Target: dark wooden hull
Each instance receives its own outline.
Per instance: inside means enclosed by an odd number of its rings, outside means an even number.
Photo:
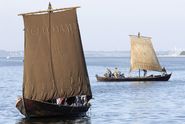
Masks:
[[[168,81],[170,79],[171,75],[172,74],[167,74],[163,76],[161,75],[152,76],[144,77],[129,77],[121,78],[107,77],[103,77],[96,75],[97,81],[106,82],[116,82],[131,81]]]
[[[24,99],[24,103],[22,98],[17,102],[16,106],[19,111],[25,116],[30,118],[31,117],[52,117],[56,116],[65,117],[74,117],[85,116],[90,106],[67,106],[54,104],[45,102],[41,102],[27,99]]]

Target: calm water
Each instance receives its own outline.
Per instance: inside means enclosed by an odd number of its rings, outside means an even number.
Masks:
[[[185,58],[159,58],[161,65],[165,66],[168,72],[174,72],[169,82],[130,82],[108,83],[104,83],[96,82],[95,74],[103,74],[106,67],[111,67],[112,69],[116,66],[122,71],[128,74],[129,68],[129,58],[98,58],[86,58],[91,85],[93,94],[92,106],[87,114],[88,116],[83,118],[69,119],[52,118],[50,119],[38,119],[26,120],[18,111],[15,107],[15,103],[17,96],[21,96],[22,84],[22,73],[23,69],[22,64],[22,60],[19,58],[12,58],[8,59],[4,58],[0,58],[0,123],[3,124],[7,123],[10,124],[31,124],[36,123],[41,124],[78,123],[91,124],[102,123],[129,124],[127,123],[136,124],[157,124],[175,124],[179,123],[180,124],[185,123]]]

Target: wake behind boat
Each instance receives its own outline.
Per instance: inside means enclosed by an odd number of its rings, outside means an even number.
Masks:
[[[81,40],[78,22],[77,20],[76,7],[57,9],[52,9],[51,4],[49,4],[48,10],[41,11],[21,14],[24,18],[25,34],[24,62],[23,92],[23,96],[17,100],[16,107],[24,116],[29,117],[43,117],[60,116],[64,117],[79,116],[83,116],[88,110],[90,106],[89,100],[92,98],[92,94],[88,75]]]
[[[137,81],[168,81],[170,78],[172,74],[167,74],[166,70],[164,67],[162,68],[159,62],[155,52],[151,41],[151,37],[140,36],[140,33],[138,33],[138,36],[134,35],[130,35],[131,43],[131,51],[130,68],[130,72],[134,71],[139,70],[139,76],[131,77],[126,77],[115,69],[116,71],[112,73],[110,69],[107,69],[107,73],[103,76],[100,76],[96,75],[97,81]],[[154,74],[147,76],[147,71],[155,71],[163,73],[160,75],[154,75]],[[144,72],[144,76],[141,76],[140,74],[142,69]]]

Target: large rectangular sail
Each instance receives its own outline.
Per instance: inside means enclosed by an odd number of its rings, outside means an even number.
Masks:
[[[162,69],[160,65],[157,57],[152,44],[151,39],[150,37],[146,37],[133,35],[130,35],[131,43],[131,64],[130,71],[139,70],[137,69],[142,69],[156,71],[161,71]]]
[[[82,95],[86,94],[87,95],[91,95],[89,80],[87,72],[86,65],[84,57],[80,34],[77,20],[76,9],[66,11],[62,12],[51,13],[51,28],[52,26],[51,35],[52,59],[53,69],[56,86],[58,93],[59,96],[69,97],[72,96]]]
[[[50,11],[42,13],[32,14],[27,14],[23,15],[24,19],[25,31],[25,44],[24,67],[23,95],[24,98],[40,101],[44,101],[61,97],[70,97],[79,95],[83,95],[92,96],[89,79],[88,77],[84,55],[81,41],[79,28],[77,18],[76,9],[74,8],[58,11]]]

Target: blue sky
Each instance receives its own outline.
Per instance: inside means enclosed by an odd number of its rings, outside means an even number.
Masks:
[[[78,11],[78,16],[82,39],[84,50],[89,51],[109,51],[130,50],[130,41],[128,35],[132,34],[136,34],[140,31],[143,35],[152,37],[152,41],[155,49],[159,51],[160,50],[172,50],[176,47],[178,49],[185,49],[185,0],[119,0],[50,0],[53,6],[53,8],[58,8],[72,6],[82,6]],[[0,22],[0,32],[1,36],[0,45],[0,49],[13,51],[18,50],[23,50],[24,43],[23,28],[23,22],[22,17],[16,15],[20,13],[40,10],[47,9],[48,4],[49,0],[3,0],[1,2],[0,13],[1,17]]]

